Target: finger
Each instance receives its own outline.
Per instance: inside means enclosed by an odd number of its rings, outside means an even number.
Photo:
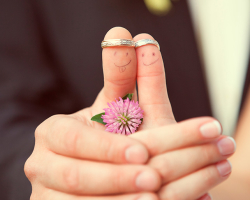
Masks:
[[[210,194],[208,193],[205,194],[201,197],[198,199],[196,200],[212,200],[212,198]]]
[[[138,71],[137,76],[138,90],[140,105],[145,112],[144,121],[144,126],[151,127],[157,127],[155,126],[170,124],[175,123],[175,120],[170,103],[167,92],[165,74],[164,66],[162,58],[161,53],[158,48],[154,45],[147,45],[136,48],[136,51],[138,63]],[[140,34],[134,37],[134,42],[142,39],[155,39],[148,34]]]
[[[160,189],[159,194],[160,199],[164,200],[167,199],[184,199],[182,200],[196,199],[201,196],[215,186],[224,181],[228,178],[231,172],[231,165],[228,161],[224,160],[226,161],[222,161],[218,164],[209,166],[191,174],[184,177],[168,184],[164,186]]]
[[[52,152],[44,161],[43,169],[50,169],[42,171],[43,175],[40,178],[39,182],[41,182],[45,187],[73,194],[84,195],[97,195],[127,193],[145,191],[155,191],[160,188],[161,183],[159,174],[154,170],[147,166],[139,165],[117,165],[106,163],[95,162],[75,159],[53,154]],[[41,173],[42,170],[37,169]]]
[[[172,150],[187,147],[194,145],[205,143],[213,140],[219,137],[222,131],[221,126],[218,121],[213,118],[209,117],[199,117],[201,118],[196,118],[183,121],[176,124],[169,125],[153,129],[143,131],[139,131],[135,134],[131,135],[130,137],[139,141],[145,145],[148,149],[149,153],[153,156]]]
[[[111,134],[107,132],[89,127],[69,116],[60,115],[56,115],[48,119],[37,128],[36,133],[36,140],[41,142],[50,150],[58,154],[74,157],[92,160],[112,162],[115,163],[145,163],[148,158],[148,153],[146,148],[140,143],[128,137],[116,134]]]
[[[129,194],[120,195],[104,196],[81,196],[68,194],[53,190],[49,190],[43,195],[43,199],[42,200],[52,199],[55,200],[158,200],[158,198],[156,194],[152,193],[147,193]]]
[[[104,82],[104,94],[109,100],[113,100],[119,96],[125,95],[126,93],[130,93],[134,91],[135,87],[136,75],[137,68],[136,67],[137,62],[135,50],[133,47],[113,47],[109,48],[103,48],[103,60]],[[114,39],[132,39],[132,37],[128,30],[124,28],[120,27],[115,27],[108,31],[103,40]]]
[[[137,62],[135,50],[133,47],[127,47],[122,46],[118,47],[112,47],[104,48],[102,54],[103,61],[104,83],[104,87],[97,99],[94,105],[95,106],[103,104],[107,107],[107,102],[113,101],[118,98],[124,96],[128,93],[136,93],[135,88],[137,67]],[[105,36],[104,40],[113,39],[132,39],[130,32],[124,28],[120,27],[115,27],[110,29]],[[101,107],[102,110],[105,107]]]
[[[189,174],[200,169],[204,167],[218,162],[226,159],[230,156],[235,152],[235,144],[230,138],[226,137],[226,138],[221,139],[216,142],[200,145],[168,152],[154,157],[150,160],[148,164],[153,168],[158,171],[162,178],[163,184],[177,179],[187,174]],[[184,167],[178,167],[180,166],[186,166]]]

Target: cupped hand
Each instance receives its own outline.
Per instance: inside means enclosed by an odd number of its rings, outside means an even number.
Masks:
[[[25,172],[32,185],[32,192],[31,199],[43,200],[50,199],[56,200],[77,199],[134,199],[144,198],[157,199],[157,195],[151,192],[157,191],[161,185],[161,179],[159,173],[151,167],[143,164],[146,163],[149,157],[147,148],[140,142],[131,138],[116,134],[111,134],[108,132],[104,131],[104,126],[90,120],[92,116],[103,111],[101,110],[106,107],[108,102],[112,101],[116,98],[130,92],[135,92],[136,70],[137,63],[135,49],[133,48],[119,48],[109,49],[103,49],[104,87],[99,94],[94,104],[90,107],[70,115],[56,115],[51,117],[38,126],[35,132],[35,147],[32,154],[25,164]],[[117,30],[109,31],[105,37],[106,39],[117,38],[133,39],[130,33],[121,28]],[[128,60],[131,66],[126,66],[121,70],[119,66],[124,66]]]
[[[159,172],[162,178],[162,186],[158,193],[161,199],[188,199],[209,198],[208,196],[204,196],[208,190],[220,183],[228,178],[231,172],[231,165],[226,159],[234,153],[235,149],[235,143],[232,138],[220,135],[222,131],[221,126],[215,119],[206,117],[189,120],[180,123],[176,123],[168,96],[166,85],[164,66],[161,54],[158,48],[154,45],[146,45],[136,49],[138,65],[137,74],[138,91],[141,107],[145,112],[143,123],[139,130],[145,130],[132,135],[131,137],[140,141],[148,148],[151,158],[147,164]],[[148,34],[140,34],[134,37],[134,41],[145,39],[155,39]]]
[[[177,124],[175,121],[167,94],[164,68],[160,52],[154,45],[148,45],[137,49],[125,47],[104,48],[103,53],[104,86],[93,105],[89,107],[71,115],[57,115],[48,119],[39,126],[36,131],[36,142],[33,154],[27,161],[25,167],[26,174],[32,184],[32,199],[113,199],[138,199],[142,198],[155,199],[196,199],[206,193],[209,189],[227,178],[230,170],[225,159],[235,151],[232,142],[224,142],[231,153],[221,153],[219,145],[223,138],[219,137],[220,131],[216,125],[206,131],[211,133],[209,137],[202,135],[200,129],[204,125],[215,120],[210,118],[195,119]],[[102,109],[107,107],[107,103],[128,93],[136,93],[135,84],[137,79],[138,85],[138,92],[140,100],[140,105],[145,112],[144,119],[139,131],[129,137],[109,133],[104,131],[104,126],[90,120],[93,115],[103,112]],[[130,33],[122,28],[113,28],[106,34],[105,39],[132,39]],[[144,34],[136,36],[135,40],[147,38],[152,36]],[[226,169],[227,175],[220,175],[221,169]],[[152,193],[159,189],[159,193]],[[135,94],[134,99],[138,99]],[[214,164],[221,161],[219,164]]]

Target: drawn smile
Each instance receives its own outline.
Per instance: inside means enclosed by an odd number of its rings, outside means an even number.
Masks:
[[[160,59],[158,57],[158,59],[149,64],[146,64],[143,62],[144,65],[147,66],[151,65],[155,63]]]
[[[117,67],[124,67],[130,64],[131,60],[126,64],[121,66],[117,65],[115,63],[113,64]]]

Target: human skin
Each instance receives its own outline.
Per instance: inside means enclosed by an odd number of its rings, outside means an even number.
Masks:
[[[159,51],[154,45],[148,45],[137,49],[126,47],[103,48],[104,87],[100,92],[92,106],[70,115],[55,115],[46,120],[36,129],[35,136],[36,140],[34,151],[25,164],[25,172],[32,185],[31,199],[58,199],[62,200],[89,199],[124,199],[129,200],[156,199],[204,199],[208,190],[230,177],[231,168],[226,159],[233,154],[235,147],[233,142],[225,136],[221,136],[220,128],[214,123],[215,119],[208,117],[198,118],[176,123],[167,94],[163,62]],[[136,93],[135,88],[136,79],[138,83],[138,91],[140,99],[140,105],[145,112],[144,120],[138,132],[128,137],[106,132],[104,126],[90,120],[93,115],[102,112],[103,108],[107,107],[107,103],[128,93]],[[105,39],[132,39],[130,33],[125,29],[116,27],[112,29],[106,34]],[[158,60],[152,62],[148,56],[145,61],[145,55],[153,51]],[[133,39],[153,38],[147,34],[140,34]],[[223,148],[219,144],[224,140],[228,141]],[[142,61],[147,62],[145,66]],[[144,52],[144,57],[140,56]]]
[[[249,199],[250,195],[249,184],[250,186],[250,161],[249,156],[250,148],[249,144],[250,138],[250,131],[249,133],[250,127],[250,89],[249,89],[243,109],[240,116],[239,121],[235,134],[235,139],[237,143],[237,151],[230,159],[231,163],[233,164],[234,168],[233,172],[229,179],[220,185],[214,188],[211,192],[215,200],[225,199],[229,200],[242,199],[242,200]]]

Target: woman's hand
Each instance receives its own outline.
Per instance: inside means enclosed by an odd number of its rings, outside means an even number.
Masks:
[[[220,183],[228,178],[231,172],[231,165],[225,160],[235,152],[235,146],[233,140],[225,136],[219,136],[220,130],[217,125],[218,122],[213,119],[208,117],[189,120],[174,124],[139,132],[131,136],[131,137],[140,141],[147,147],[151,158],[147,164],[158,172],[162,178],[162,186],[158,193],[161,200],[162,199],[196,199],[206,193],[211,188]]]
[[[36,142],[34,151],[26,163],[25,170],[27,176],[31,182],[32,186],[32,194],[31,199],[40,199],[44,200],[49,199],[58,199],[62,200],[67,199],[92,199],[87,195],[105,195],[131,193],[146,191],[155,191],[159,189],[161,182],[159,175],[156,171],[149,166],[143,165],[138,165],[146,162],[148,158],[148,153],[145,147],[139,142],[131,138],[118,135],[114,135],[101,130],[97,130],[82,123],[71,116],[57,115],[48,119],[39,126],[36,131]],[[134,199],[147,194],[143,194],[123,195],[113,197],[117,199]]]
[[[162,57],[158,48],[153,45],[146,45],[136,49],[138,63],[137,78],[139,99],[141,108],[145,111],[143,123],[139,130],[147,130],[144,132],[139,132],[130,136],[141,141],[148,148],[151,158],[148,164],[159,172],[162,178],[162,187],[158,193],[161,199],[197,199],[203,195],[211,188],[228,178],[231,171],[231,165],[225,160],[235,152],[235,143],[233,139],[227,137],[219,136],[222,132],[220,124],[215,120],[211,118],[204,118],[194,119],[183,122],[177,124],[174,118],[166,87],[166,81],[164,67]],[[147,34],[139,34],[133,39],[136,41],[143,39],[155,39]],[[161,127],[156,129],[151,129],[155,127]]]

